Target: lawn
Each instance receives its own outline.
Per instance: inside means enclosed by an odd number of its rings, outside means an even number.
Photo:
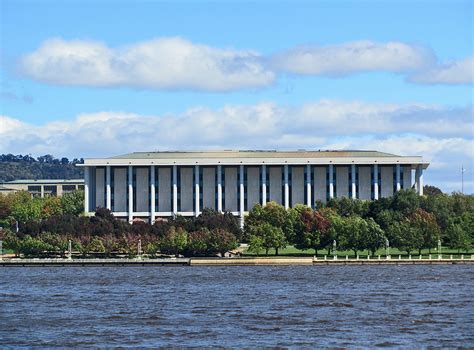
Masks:
[[[306,257],[315,255],[313,249],[307,250],[300,250],[291,245],[279,250],[279,256],[285,256]],[[454,249],[450,249],[443,246],[441,250],[443,257],[449,257],[450,254],[454,257],[460,256],[461,254],[468,255],[474,254],[474,249],[471,249],[467,252],[462,252],[458,253],[458,251]],[[407,251],[400,251],[396,248],[390,248],[390,255],[393,257],[398,257],[398,255],[402,255],[402,257],[408,257]],[[347,255],[351,258],[355,258],[353,251],[338,250],[337,253],[338,257],[344,257]],[[376,255],[385,256],[387,250],[383,249],[379,249],[375,254]],[[430,253],[428,249],[423,249],[422,254],[423,258],[428,258]],[[318,257],[322,257],[327,254],[327,250],[318,250]],[[256,256],[256,254],[245,250],[243,251],[244,256]],[[367,250],[358,252],[360,257],[367,257],[368,254]],[[437,257],[438,253],[436,248],[430,250],[433,258]],[[275,254],[275,250],[270,248],[268,255],[273,257]],[[411,253],[413,258],[418,258],[418,251],[416,251]],[[265,256],[265,251],[261,251],[259,256]],[[333,256],[332,252],[330,255]]]

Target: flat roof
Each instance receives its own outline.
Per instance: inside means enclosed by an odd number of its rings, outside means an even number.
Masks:
[[[86,158],[83,163],[76,166],[148,166],[152,165],[163,166],[179,165],[184,166],[198,165],[205,166],[225,165],[232,166],[237,164],[246,165],[281,165],[289,163],[296,165],[308,164],[317,165],[325,165],[329,164],[338,165],[356,164],[360,165],[381,164],[391,165],[395,164],[416,166],[422,164],[425,169],[430,163],[423,161],[421,156],[403,156],[372,150],[306,150],[300,149],[287,151],[265,150],[220,150],[198,151],[161,151],[137,152],[105,158]]]
[[[371,150],[305,150],[287,151],[265,150],[215,150],[213,151],[162,151],[140,152],[135,152],[127,154],[110,157],[110,159],[184,159],[191,158],[195,159],[200,158],[288,158],[320,158],[343,157],[400,157],[397,155]]]

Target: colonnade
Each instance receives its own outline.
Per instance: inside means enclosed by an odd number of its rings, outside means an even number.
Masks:
[[[321,165],[296,165],[292,164],[274,165],[228,165],[238,170],[236,187],[238,200],[236,210],[231,210],[233,214],[243,218],[246,212],[251,209],[250,204],[246,202],[250,195],[254,198],[258,195],[245,190],[252,180],[253,187],[259,187],[259,203],[264,206],[271,198],[272,188],[267,181],[282,181],[282,192],[276,197],[281,199],[281,204],[287,209],[296,204],[294,197],[290,204],[291,195],[298,196],[301,203],[313,208],[316,200],[323,200],[336,197],[335,186],[343,187],[347,185],[346,190],[341,188],[337,190],[337,197],[341,196],[364,199],[379,199],[380,195],[388,196],[408,185],[411,186],[411,165],[406,166],[407,172],[402,173],[400,164],[384,164],[380,166],[385,168],[382,178],[390,179],[391,174],[389,167],[395,171],[394,180],[385,184],[383,179],[380,187],[379,164]],[[178,171],[181,166],[173,165],[165,167],[171,169],[171,204],[169,212],[157,211],[156,200],[157,187],[156,180],[157,171],[161,167],[155,165],[147,167],[148,180],[141,181],[147,181],[149,193],[147,203],[148,211],[134,211],[134,186],[133,165],[127,165],[127,173],[121,174],[121,179],[126,179],[126,190],[115,193],[117,202],[119,194],[127,197],[126,210],[114,210],[116,216],[126,217],[131,222],[135,216],[146,216],[153,222],[157,217],[177,215],[193,215],[198,216],[202,210],[201,205],[201,186],[203,181],[200,177],[200,165],[194,165],[193,192],[192,211],[178,211]],[[112,166],[105,166],[105,193],[101,194],[96,177],[95,167],[85,166],[85,213],[93,212],[96,206],[104,206],[112,211]],[[220,212],[227,210],[224,200],[224,187],[229,185],[224,179],[225,166],[215,165],[215,171],[216,203],[215,208]],[[423,195],[423,165],[417,165],[415,173],[415,188],[419,194]],[[303,187],[301,191],[291,189],[292,185],[290,179],[290,167],[298,168],[299,180]],[[259,168],[260,177],[255,180],[248,178],[245,184],[245,167],[252,168]],[[283,176],[278,179],[278,171],[272,173],[269,169],[277,166],[282,166]],[[344,168],[344,173],[339,174],[336,179],[335,169],[339,167]],[[316,183],[325,183],[326,188],[321,189]],[[409,175],[410,179],[402,179],[402,174]],[[316,181],[316,177],[322,177],[326,178]],[[291,181],[296,182],[295,175]],[[302,181],[301,174],[305,174]],[[235,193],[228,193],[229,197]],[[363,168],[359,173],[359,167]],[[317,173],[315,168],[319,168]]]

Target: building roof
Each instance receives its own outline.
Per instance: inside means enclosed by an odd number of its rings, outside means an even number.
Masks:
[[[392,154],[370,150],[325,150],[311,151],[307,150],[287,151],[265,150],[222,150],[220,151],[163,151],[141,152],[137,152],[111,157],[111,159],[176,159],[191,158],[195,159],[204,158],[289,158],[311,158],[356,157],[400,157]]]
[[[401,164],[415,166],[421,163],[425,169],[430,164],[423,161],[421,156],[402,156],[371,150],[301,150],[287,151],[265,150],[215,150],[213,151],[163,151],[137,152],[106,158],[91,158],[85,159],[84,164],[77,164],[77,166],[147,166],[151,165],[164,166],[176,165],[187,166],[196,165],[209,166],[220,165],[229,166],[238,164],[247,165],[280,165],[290,163],[294,165],[303,164],[324,165],[331,164],[335,165],[354,164]]]

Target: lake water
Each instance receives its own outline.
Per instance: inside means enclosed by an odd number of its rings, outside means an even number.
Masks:
[[[246,267],[64,267],[0,268],[0,348],[22,347],[26,348],[151,347],[220,347],[233,348],[278,347],[303,348],[328,347],[406,347],[410,348],[474,346],[474,266],[459,265],[441,266],[299,266],[277,267],[266,266]]]

